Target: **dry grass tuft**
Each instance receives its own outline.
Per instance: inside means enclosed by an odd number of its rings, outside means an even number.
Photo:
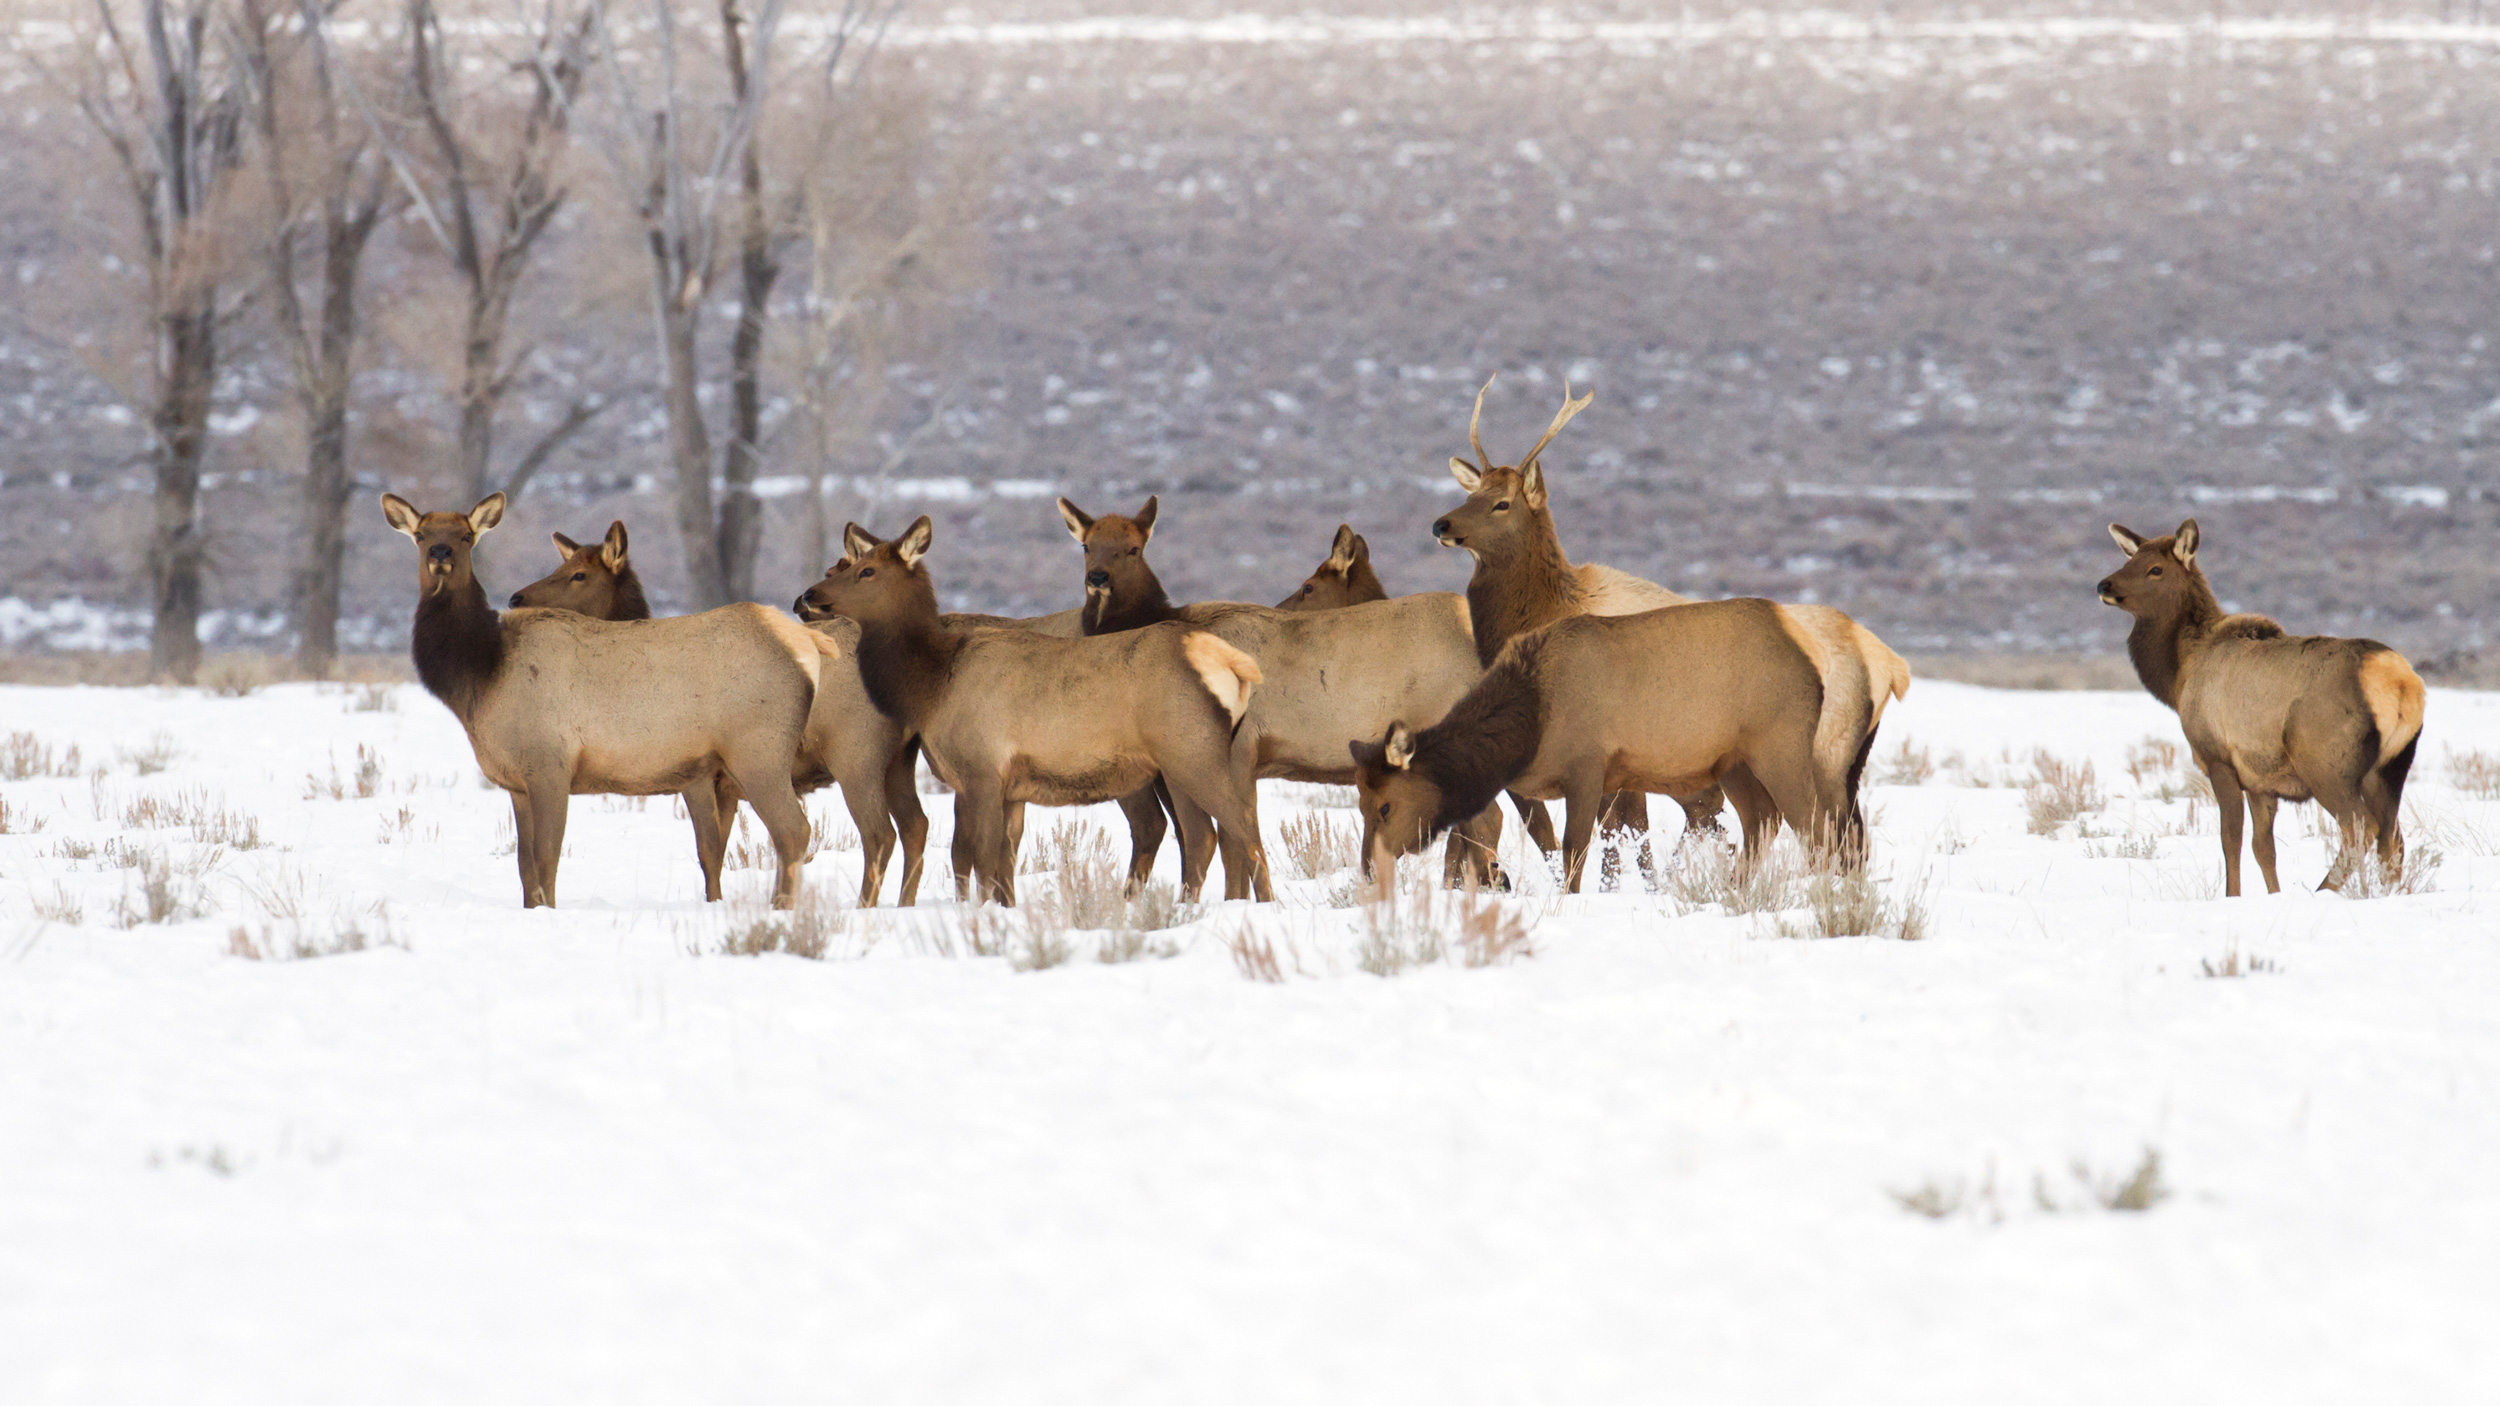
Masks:
[[[2218,963],[2210,959],[2199,959],[2202,977],[2212,979],[2233,979],[2252,975],[2278,973],[2281,969],[2279,964],[2270,959],[2245,955],[2235,947]]]
[[[2024,793],[2029,832],[2035,835],[2052,835],[2064,824],[2084,814],[2096,812],[2107,803],[2090,762],[2071,763],[2042,749],[2035,751],[2032,758],[2033,778]]]
[[[377,713],[398,711],[397,691],[392,685],[378,683],[368,683],[358,686],[350,695],[346,710],[351,713]]]
[[[126,929],[142,926],[181,922],[207,916],[210,910],[201,890],[201,878],[222,859],[222,852],[213,850],[179,866],[162,851],[126,847],[122,852],[136,877],[135,885],[127,881],[113,912],[114,925]]]
[[[1353,827],[1340,824],[1325,814],[1307,811],[1287,819],[1279,828],[1278,842],[1271,847],[1271,853],[1281,852],[1302,877],[1316,880],[1356,866],[1360,859],[1360,832]]]
[[[1902,887],[1896,897],[1887,897],[1882,887],[1863,871],[1816,870],[1806,875],[1799,889],[1806,916],[1802,923],[1780,918],[1774,929],[1782,937],[1817,938],[1876,936],[1905,941],[1921,941],[1929,934],[1929,920],[1925,882],[1919,880]]]
[[[229,931],[228,955],[250,961],[286,961],[338,956],[390,947],[406,950],[407,944],[393,929],[385,906],[378,903],[364,913],[333,913],[326,924],[314,924],[298,916],[290,916],[252,928],[237,924]]]
[[[2068,1168],[2080,1200],[2064,1201],[2050,1190],[2046,1177],[2034,1178],[2034,1202],[2040,1210],[2055,1213],[2096,1208],[2108,1212],[2137,1213],[2147,1211],[2175,1195],[2164,1179],[2162,1156],[2157,1149],[2147,1146],[2134,1170],[2124,1176],[2098,1173],[2080,1158]]]
[[[1284,975],[1272,940],[1258,931],[1253,923],[1245,919],[1236,930],[1226,937],[1225,943],[1238,971],[1246,979],[1271,984],[1282,983]]]
[[[1898,786],[1923,786],[1936,775],[1938,768],[1932,752],[1924,746],[1915,747],[1905,738],[1895,750],[1879,761],[1873,781],[1875,785]]]
[[[732,911],[724,931],[710,950],[717,955],[750,957],[778,953],[809,960],[823,960],[838,939],[850,934],[857,916],[834,885],[806,884],[801,886],[792,910],[771,910],[768,898],[732,900]]]
[[[2444,757],[2449,783],[2462,793],[2480,800],[2500,800],[2500,754],[2481,750],[2460,751],[2450,748]]]
[[[1734,916],[1798,907],[1803,865],[1802,856],[1793,842],[1784,839],[1750,864],[1735,850],[1717,845],[1689,847],[1665,870],[1666,893],[1679,912],[1687,914],[1715,906]]]
[[[382,788],[384,768],[378,751],[360,742],[356,748],[357,764],[352,776],[341,776],[335,756],[331,758],[327,780],[316,774],[307,773],[304,800],[328,799],[335,800],[374,798]]]
[[[259,688],[274,681],[275,671],[267,658],[256,655],[230,655],[222,657],[200,672],[202,686],[213,696],[232,698],[248,697]]]
[[[1456,959],[1464,967],[1490,966],[1535,955],[1531,930],[1516,906],[1474,891],[1441,889],[1429,864],[1410,860],[1400,866],[1395,882],[1364,905],[1356,958],[1358,967],[1374,976],[1391,977],[1412,968]]]
[[[2436,844],[2423,841],[2408,846],[2399,870],[2394,876],[2387,875],[2373,853],[2365,854],[2355,862],[2337,891],[2344,899],[2361,900],[2416,896],[2434,891],[2434,877],[2444,861],[2444,854]],[[2339,833],[2330,847],[2341,844]]]
[[[85,916],[83,900],[66,889],[55,884],[50,897],[32,896],[33,915],[40,920],[74,926],[82,924]]]
[[[170,768],[181,755],[180,748],[169,733],[159,732],[152,736],[147,746],[139,749],[122,749],[117,754],[120,762],[131,768],[136,775],[144,777],[161,773]]]
[[[41,832],[48,823],[48,818],[31,814],[21,807],[15,806],[4,796],[0,796],[0,835],[11,834],[29,834]]]
[[[0,746],[0,779],[11,780],[75,778],[84,771],[79,748],[74,744],[58,751],[31,732],[11,732]]]

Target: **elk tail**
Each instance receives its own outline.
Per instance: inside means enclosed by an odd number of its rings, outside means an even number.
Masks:
[[[1873,712],[1870,727],[1879,724],[1884,710],[1890,701],[1905,697],[1911,682],[1911,671],[1905,660],[1862,625],[1851,621],[1855,644],[1868,672]]]
[[[2392,650],[2379,650],[2368,655],[2360,664],[2358,681],[2379,734],[2379,754],[2373,771],[2410,749],[2418,738],[2424,715],[2425,689],[2420,677],[2400,655]]]
[[[1183,639],[1183,654],[1203,684],[1226,713],[1232,726],[1239,727],[1253,693],[1263,678],[1255,659],[1209,632],[1192,632]]]

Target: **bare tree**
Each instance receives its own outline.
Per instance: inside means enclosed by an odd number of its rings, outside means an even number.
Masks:
[[[429,177],[402,161],[401,173],[424,219],[466,290],[466,307],[462,325],[456,496],[474,502],[495,486],[515,496],[553,452],[597,415],[607,402],[594,395],[581,396],[521,458],[501,485],[491,483],[496,417],[525,357],[505,352],[513,301],[543,238],[569,197],[560,172],[569,142],[572,105],[586,71],[595,8],[550,2],[529,25],[527,51],[508,66],[528,77],[530,97],[516,114],[484,97],[460,92],[455,85],[459,68],[448,46],[435,0],[406,0],[410,101],[432,161]],[[501,145],[488,139],[499,128],[512,133]]]
[[[348,506],[353,486],[349,465],[349,416],[362,258],[386,206],[389,170],[350,107],[329,35],[330,12],[316,0],[238,0],[241,62],[249,78],[269,228],[264,238],[272,310],[306,424],[304,522],[292,592],[300,673],[325,678],[335,661]],[[306,263],[316,257],[316,298],[305,297]]]
[[[81,109],[111,147],[133,203],[152,335],[148,390],[155,516],[148,551],[152,609],[150,671],[155,678],[187,683],[196,678],[206,544],[199,499],[212,390],[217,376],[221,286],[228,272],[220,225],[240,164],[240,139],[246,104],[243,74],[216,52],[210,36],[215,0],[140,0],[138,46],[126,36],[111,0],[95,0],[100,39],[80,87]]]

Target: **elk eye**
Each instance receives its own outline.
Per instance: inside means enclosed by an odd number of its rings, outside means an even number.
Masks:
[[[572,575],[571,580],[576,583],[586,581],[586,573],[582,572],[577,572]]]
[[[1497,503],[1492,510],[1495,512],[1506,512],[1510,510],[1510,503],[1506,499]]]
[[[2163,568],[2159,566],[2154,566],[2149,568],[2148,575],[2155,577],[2160,577],[2163,573]]]
[[[858,573],[859,579],[864,580],[869,579],[875,576],[876,572],[874,567],[862,567]]]
[[[1377,809],[1378,818],[1385,821],[1389,816],[1391,807],[1389,803],[1383,802]]]

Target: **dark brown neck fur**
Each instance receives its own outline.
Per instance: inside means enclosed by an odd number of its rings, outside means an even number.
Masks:
[[[1348,604],[1359,604],[1388,599],[1388,594],[1367,558],[1356,563],[1347,575]]]
[[[1579,595],[1578,579],[1563,552],[1548,510],[1529,508],[1530,517],[1518,545],[1499,554],[1482,553],[1478,557],[1466,592],[1480,664],[1490,666],[1510,639],[1576,612]]]
[[[609,618],[617,621],[644,620],[652,618],[652,613],[636,570],[629,564],[616,574],[614,586],[615,594]]]
[[[461,585],[419,597],[412,633],[412,658],[422,684],[466,723],[479,697],[498,674],[504,657],[502,623],[473,575]]]
[[[923,589],[921,599],[895,617],[874,622],[860,620],[859,665],[862,681],[874,706],[910,733],[917,734],[941,699],[967,635],[947,627],[936,612],[934,590]]]
[[[1439,790],[1439,807],[1427,835],[1437,835],[1477,815],[1532,763],[1543,739],[1543,698],[1538,678],[1545,636],[1534,633],[1517,641],[1439,723],[1417,735],[1412,766]]]
[[[2187,577],[2187,596],[2175,609],[2161,617],[2145,616],[2136,619],[2129,636],[2128,650],[2141,682],[2153,696],[2176,710],[2180,677],[2187,652],[2208,635],[2216,622],[2224,615],[2201,571]]]

